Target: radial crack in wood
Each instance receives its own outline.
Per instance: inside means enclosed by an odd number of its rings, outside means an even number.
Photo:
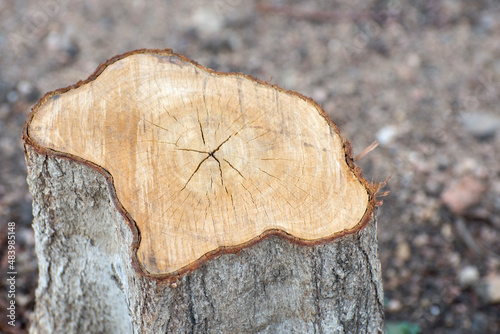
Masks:
[[[179,55],[166,51],[141,50],[113,59],[104,65],[86,81],[66,89],[47,94],[34,109],[25,129],[25,142],[40,150],[84,162],[105,173],[116,194],[116,202],[125,216],[135,224],[140,239],[136,251],[139,266],[145,273],[165,277],[177,275],[222,252],[236,251],[271,235],[279,235],[291,241],[304,244],[316,244],[359,230],[370,217],[374,204],[374,188],[367,183],[352,163],[350,154],[335,125],[319,106],[307,98],[240,74],[224,74],[209,70]]]

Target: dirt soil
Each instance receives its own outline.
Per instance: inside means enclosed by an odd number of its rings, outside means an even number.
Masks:
[[[492,0],[466,1],[440,0],[316,1],[278,0],[262,2],[237,0],[195,1],[0,0],[0,268],[2,278],[7,271],[6,234],[8,221],[16,222],[17,252],[17,327],[7,326],[2,315],[0,332],[25,333],[34,305],[34,292],[37,282],[37,267],[31,223],[31,198],[27,188],[21,131],[30,109],[43,93],[72,84],[89,76],[100,63],[115,55],[141,48],[169,48],[215,70],[243,72],[313,98],[331,115],[345,137],[352,141],[355,155],[377,139],[381,145],[358,161],[368,179],[382,181],[391,176],[387,188],[390,192],[379,211],[378,237],[384,281],[387,333],[500,333],[500,305],[498,300],[500,265],[500,4]],[[0,307],[3,315],[7,304],[6,279],[0,282]]]

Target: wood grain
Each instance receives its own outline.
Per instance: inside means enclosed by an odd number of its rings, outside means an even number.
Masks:
[[[66,89],[47,94],[34,109],[26,127],[25,142],[48,152],[88,162],[103,169],[111,176],[118,203],[136,226],[140,237],[137,252],[137,259],[142,270],[151,275],[173,275],[225,250],[234,251],[258,241],[268,234],[277,234],[300,243],[315,244],[359,230],[370,216],[374,205],[374,188],[367,183],[352,163],[350,155],[335,125],[316,103],[302,96],[240,74],[225,74],[214,72],[169,51],[141,50],[114,59],[102,66],[86,81]]]

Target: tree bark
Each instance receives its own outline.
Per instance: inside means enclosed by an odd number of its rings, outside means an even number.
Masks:
[[[174,257],[171,251],[165,254],[159,242],[142,252],[148,256],[138,257],[139,244],[151,236],[151,222],[138,221],[130,206],[123,205],[123,197],[117,196],[117,173],[111,175],[99,163],[64,153],[63,147],[38,145],[30,136],[41,128],[42,122],[30,129],[31,117],[25,129],[25,152],[28,169],[28,183],[32,194],[36,250],[39,262],[39,286],[36,292],[37,301],[31,325],[31,333],[381,333],[383,321],[383,295],[376,237],[375,185],[369,185],[353,166],[349,150],[337,139],[340,161],[346,167],[334,179],[339,182],[346,176],[357,190],[350,194],[360,194],[362,209],[352,207],[356,202],[348,197],[327,197],[324,201],[345,202],[349,209],[341,208],[339,212],[366,212],[354,222],[331,216],[339,222],[338,230],[328,230],[323,239],[317,240],[302,239],[293,233],[310,233],[304,226],[295,227],[292,217],[287,217],[292,232],[284,232],[270,225],[270,231],[242,245],[229,238],[223,238],[223,243],[193,262],[187,250],[184,257]],[[245,137],[243,127],[206,149],[181,148],[177,150],[201,155],[187,175],[181,193],[201,186],[211,205],[224,206],[224,198],[218,203],[212,204],[207,186],[195,177],[213,179],[220,174],[220,184],[212,187],[223,189],[224,196],[252,176],[249,167],[245,169],[229,158],[231,150],[242,145],[232,141],[236,136]],[[212,130],[219,131],[213,124],[213,117],[203,122],[198,114],[194,129],[200,129],[204,146]],[[33,111],[42,110],[43,104],[62,99],[59,95],[69,89],[47,96]],[[185,60],[167,58],[174,68],[191,68]],[[312,221],[310,229],[328,227],[330,223],[326,217],[324,221]],[[258,157],[262,148],[257,146],[249,156]],[[220,220],[232,226],[212,211],[211,221]],[[180,258],[179,263],[189,263],[185,268],[171,265]],[[255,193],[252,200],[268,203]],[[198,236],[194,239],[205,245],[210,243]],[[164,243],[174,242],[170,231]],[[310,216],[319,217],[317,210],[312,208]],[[308,153],[308,144],[304,150],[296,147],[303,155]],[[167,132],[171,127],[154,125]],[[312,117],[317,117],[315,104],[312,109]],[[53,127],[54,118],[50,118],[47,126]],[[256,205],[253,212],[258,216],[260,207]],[[252,229],[240,222],[237,227]],[[278,178],[282,167],[274,170]],[[168,52],[165,57],[179,57]],[[327,120],[326,129],[334,124]],[[244,220],[249,224],[253,222],[251,217]],[[238,192],[232,192],[235,203]],[[189,128],[188,123],[183,123],[181,128]],[[254,233],[248,232],[247,241]],[[299,205],[285,200],[291,206]],[[268,222],[255,221],[256,225]]]

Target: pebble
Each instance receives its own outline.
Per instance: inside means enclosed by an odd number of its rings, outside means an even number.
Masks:
[[[314,101],[320,104],[324,103],[327,100],[328,96],[328,90],[327,90],[324,88],[317,88],[313,90],[312,97]]]
[[[399,260],[403,262],[407,262],[411,257],[411,249],[409,243],[405,241],[401,241],[403,242],[398,243],[396,251],[396,256]]]
[[[380,145],[384,146],[390,143],[394,138],[397,134],[397,128],[394,126],[389,125],[380,129],[376,134],[376,138],[380,144]]]
[[[7,93],[7,97],[6,99],[9,103],[13,104],[18,101],[19,97],[18,91],[12,90]]]
[[[0,120],[5,120],[9,114],[10,113],[10,109],[8,104],[5,103],[0,105]]]
[[[20,244],[21,245],[27,247],[34,247],[35,243],[35,239],[33,229],[29,228],[23,228],[19,230],[18,235],[18,240]]]
[[[425,188],[426,192],[430,195],[436,196],[440,194],[442,190],[442,185],[437,181],[430,178],[428,178],[425,183]]]
[[[399,78],[404,81],[410,81],[414,80],[416,76],[416,72],[414,68],[409,65],[405,64],[401,64],[396,67],[396,72]]]
[[[455,167],[456,172],[459,174],[472,174],[477,170],[479,169],[482,163],[478,162],[476,158],[463,157]]]
[[[400,301],[396,299],[392,299],[387,303],[386,307],[386,311],[389,312],[398,312],[402,309],[403,305],[402,305],[401,301]]]
[[[441,233],[445,240],[450,241],[452,240],[453,236],[453,230],[451,226],[451,224],[443,224],[441,228]]]
[[[429,240],[429,236],[426,234],[420,234],[414,238],[413,243],[416,247],[422,247],[428,244]]]
[[[16,304],[17,304],[21,307],[26,307],[29,303],[33,301],[33,297],[31,295],[27,294],[20,293],[16,295]]]
[[[431,315],[436,316],[438,316],[441,312],[440,307],[436,305],[433,305],[430,307],[430,311]]]
[[[470,287],[477,283],[480,277],[480,275],[478,269],[474,266],[467,266],[462,269],[458,275],[458,282],[461,287],[464,288]]]
[[[27,81],[21,80],[17,85],[17,90],[28,102],[32,102],[38,99],[40,94],[38,90],[34,85]]]
[[[482,15],[481,15],[474,28],[476,28],[474,30],[478,33],[486,35],[491,33],[497,26],[498,28],[498,23],[495,16],[491,14],[484,14]]]
[[[457,215],[460,215],[464,213],[466,209],[480,202],[482,195],[485,190],[484,186],[471,176],[464,176],[457,185],[455,184],[448,187],[441,193],[441,201],[449,208],[451,212]]]
[[[204,34],[211,35],[219,33],[223,27],[223,19],[222,15],[213,8],[207,6],[205,7],[200,7],[192,14],[191,22],[194,26],[197,31]]]
[[[71,28],[68,28],[63,34],[53,31],[49,33],[45,40],[45,45],[47,49],[54,57],[59,63],[65,65],[75,60],[79,52],[79,47],[74,38],[74,33]]]
[[[488,317],[485,313],[479,312],[475,312],[472,318],[470,330],[471,330],[471,333],[487,333],[489,325],[489,321]]]
[[[457,268],[460,266],[461,258],[461,256],[456,252],[452,252],[448,257],[448,263],[454,267]]]
[[[475,290],[483,302],[487,304],[493,304],[500,303],[500,275],[494,275],[488,276],[484,278],[475,285]]]
[[[470,113],[465,113],[461,115],[460,120],[466,131],[475,137],[481,140],[487,139],[495,135],[500,128],[500,117],[486,113],[482,112],[472,112]]]
[[[418,55],[414,53],[410,53],[407,58],[407,63],[410,67],[415,68],[416,68],[420,67],[421,63],[421,60],[419,56]]]

